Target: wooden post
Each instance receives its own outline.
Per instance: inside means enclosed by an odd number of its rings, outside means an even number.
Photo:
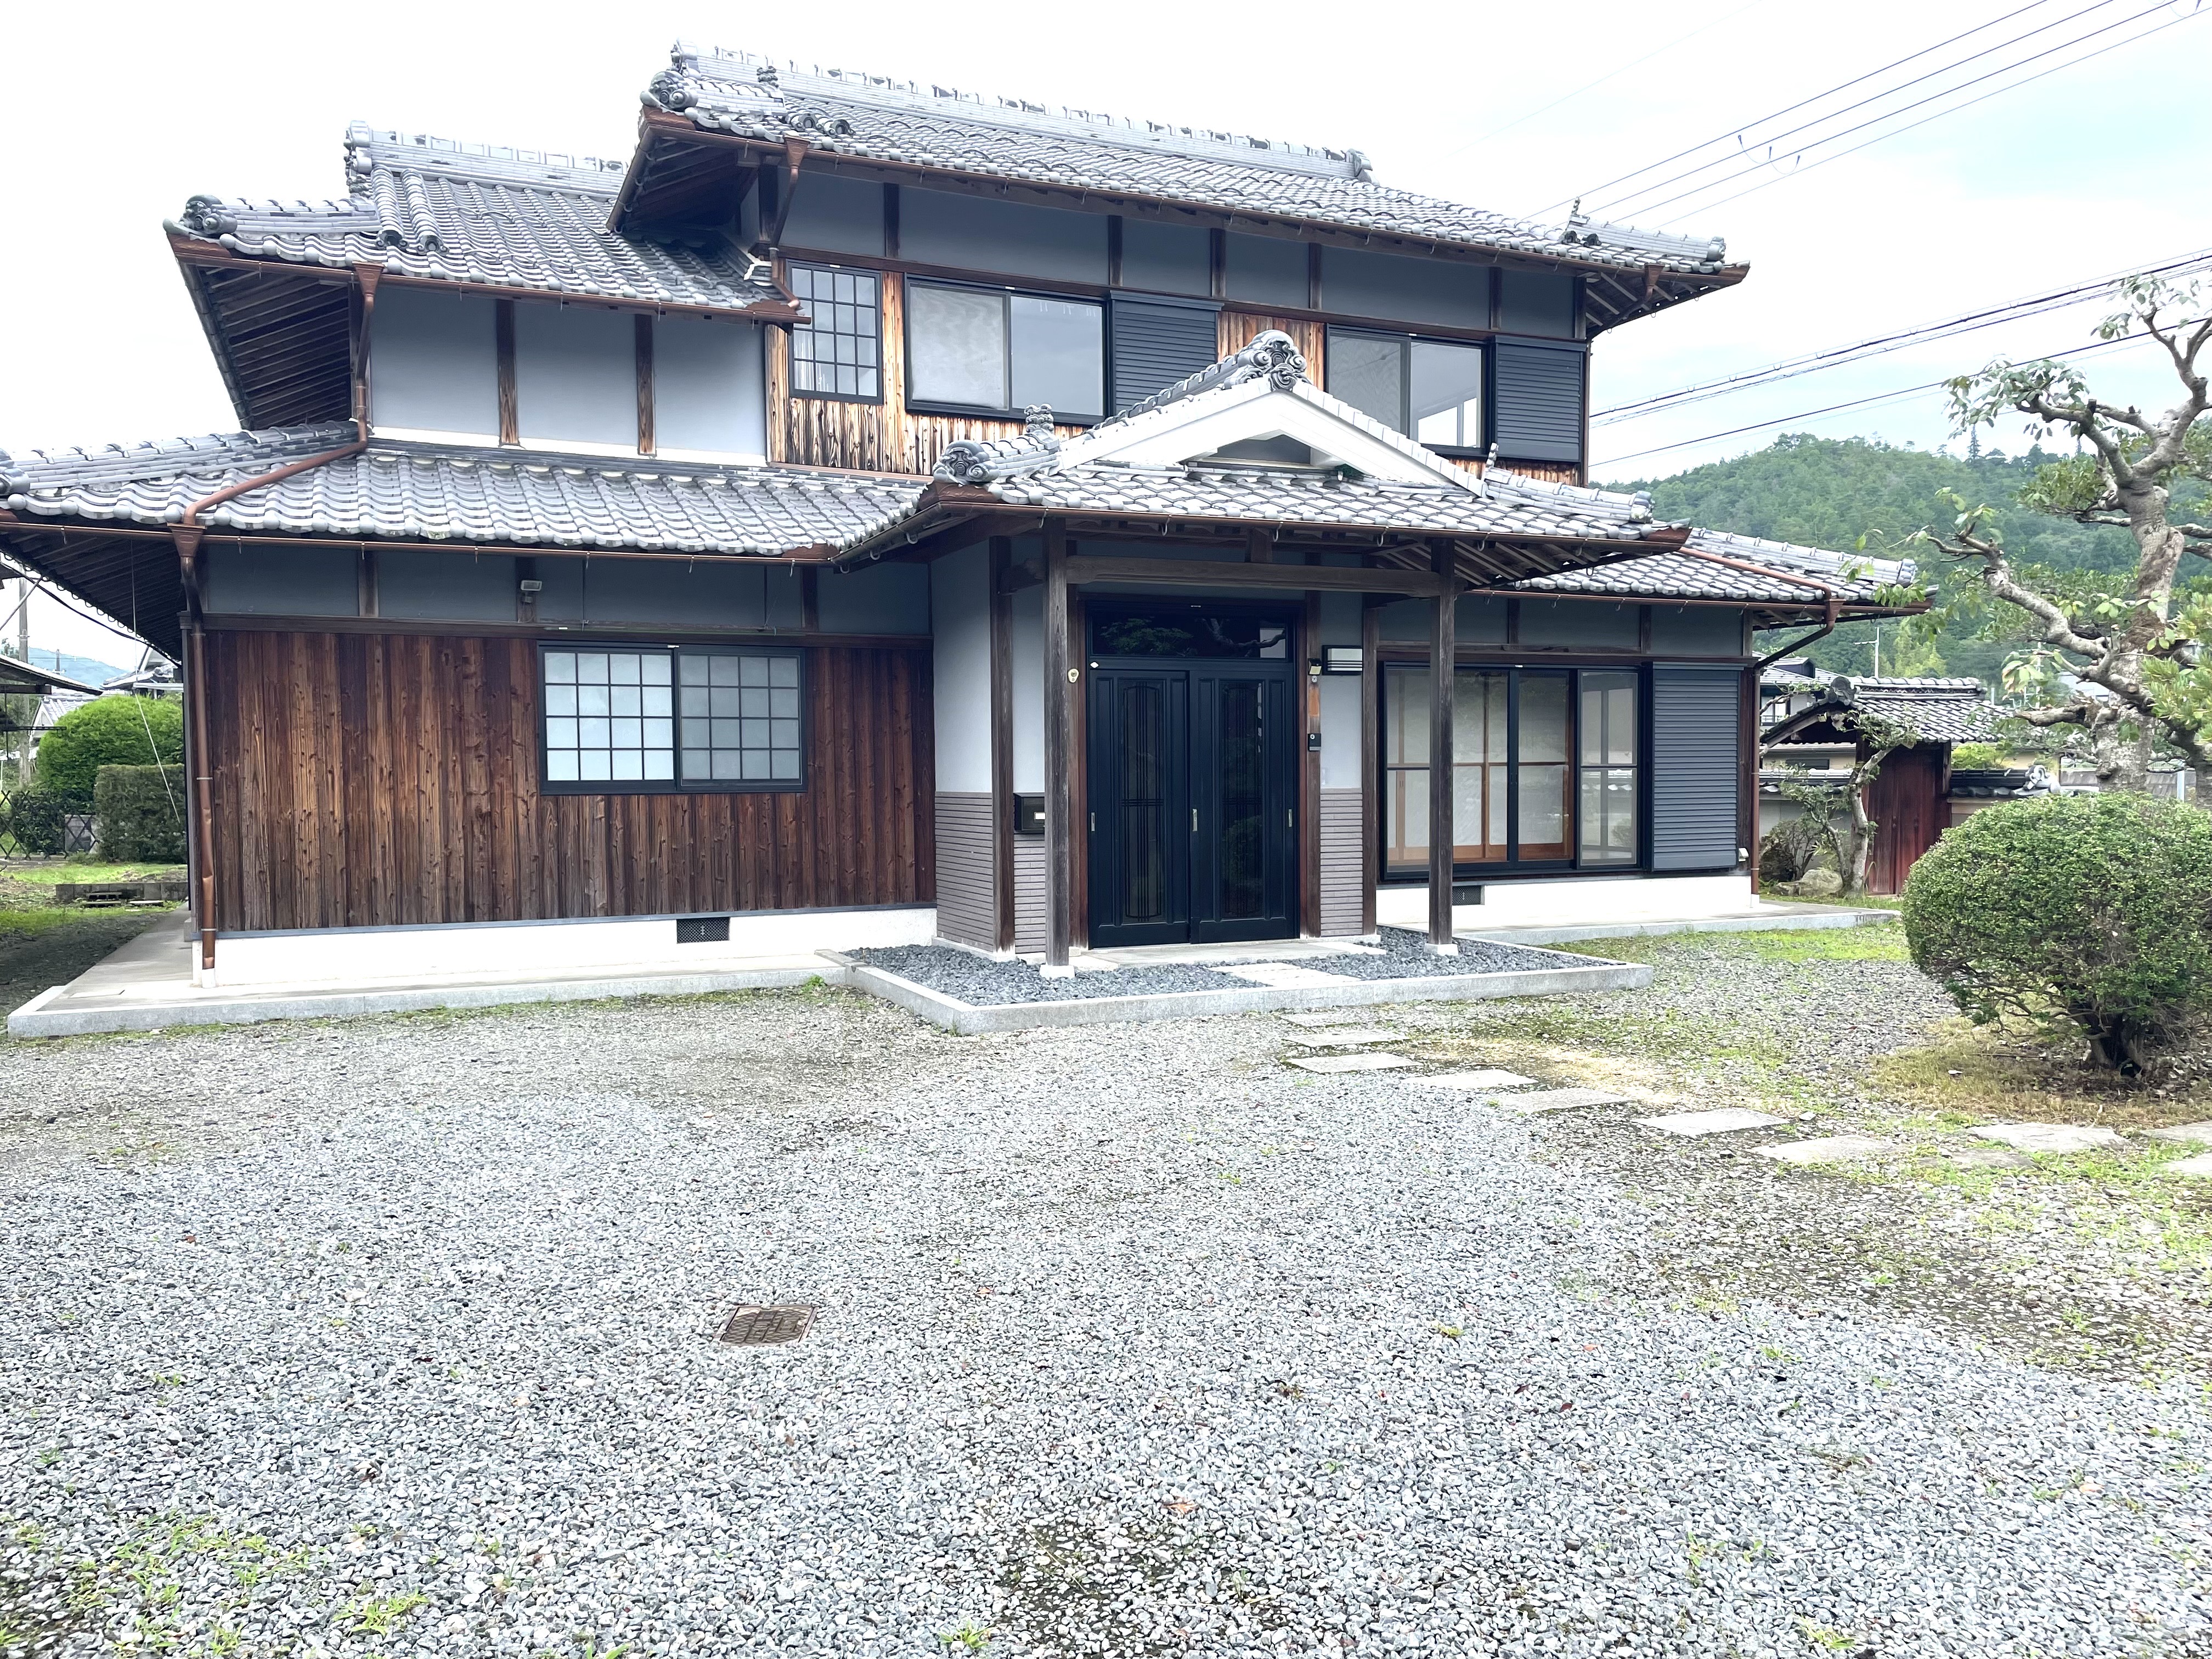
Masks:
[[[989,541],[989,709],[991,754],[991,858],[994,911],[994,949],[1001,952],[1012,951],[1016,943],[1012,723],[1011,593],[1006,581],[1012,563],[1011,538],[995,537]]]
[[[1309,591],[1304,597],[1298,641],[1298,677],[1293,687],[1300,705],[1297,818],[1300,929],[1306,937],[1318,937],[1321,932],[1320,886],[1320,809],[1321,754],[1313,741],[1321,730],[1321,691],[1320,594]]]
[[[1452,898],[1455,826],[1454,823],[1453,724],[1455,661],[1455,587],[1449,583],[1434,601],[1434,621],[1431,647],[1431,694],[1429,775],[1429,944],[1437,954],[1455,954]],[[1439,576],[1449,577],[1454,568],[1452,545],[1440,539],[1432,547],[1433,568]]]
[[[637,453],[648,456],[653,454],[655,448],[654,319],[651,315],[641,313],[634,319],[634,352],[635,369],[637,413]]]
[[[1074,808],[1072,769],[1078,746],[1076,727],[1081,705],[1081,673],[1071,650],[1067,537],[1063,524],[1048,521],[1044,531],[1046,575],[1043,599],[1044,735],[1046,784],[1045,826],[1047,846],[1047,951],[1043,971],[1047,977],[1068,976],[1074,927],[1077,827],[1073,821]]]
[[[1361,763],[1363,871],[1361,933],[1370,936],[1377,932],[1377,894],[1381,869],[1382,769],[1380,763],[1381,673],[1379,660],[1381,597],[1366,595],[1363,599],[1361,640]]]
[[[215,968],[217,923],[212,775],[214,762],[210,737],[206,664],[198,556],[203,534],[200,527],[179,525],[169,528],[179,557],[186,603],[184,673],[187,731],[186,759],[193,805],[188,871],[193,919],[199,935],[198,966],[204,974]]]
[[[519,445],[519,404],[516,384],[514,300],[502,297],[495,299],[495,331],[496,404],[501,445]]]

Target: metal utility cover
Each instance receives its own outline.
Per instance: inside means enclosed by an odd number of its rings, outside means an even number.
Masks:
[[[769,1346],[795,1341],[808,1334],[813,1317],[813,1310],[799,1305],[766,1306],[749,1304],[734,1309],[720,1336],[720,1341],[729,1346]]]

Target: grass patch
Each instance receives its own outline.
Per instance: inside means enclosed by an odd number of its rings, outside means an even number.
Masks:
[[[2178,1079],[2160,1091],[2133,1086],[2114,1074],[2091,1069],[2027,1037],[1954,1019],[1938,1027],[1933,1042],[1881,1057],[1873,1064],[1874,1079],[1895,1098],[1942,1113],[1960,1115],[1966,1119],[2081,1123],[2126,1129],[2190,1122],[2212,1116],[2212,1083],[2193,1078]]]
[[[0,937],[12,935],[23,938],[38,936],[83,921],[89,913],[81,908],[70,907],[45,906],[21,908],[0,906]]]
[[[35,888],[50,888],[61,884],[106,883],[182,878],[185,872],[183,866],[153,863],[116,863],[73,858],[61,860],[0,860],[0,880]]]
[[[1694,960],[1719,957],[1783,963],[1874,961],[1905,962],[1910,960],[1901,929],[1884,924],[1844,928],[1792,929],[1635,935],[1620,938],[1577,941],[1558,949],[1613,960],[1660,964],[1676,958]]]

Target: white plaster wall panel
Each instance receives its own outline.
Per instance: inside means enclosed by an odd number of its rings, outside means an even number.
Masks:
[[[351,550],[270,548],[211,542],[202,550],[206,567],[203,603],[208,611],[220,614],[353,616],[359,611],[358,559]]]
[[[516,396],[520,435],[526,440],[583,442],[635,447],[637,435],[636,349],[634,314],[604,308],[517,302],[514,315]]]
[[[1489,328],[1491,268],[1450,261],[1423,258],[1327,246],[1322,251],[1322,307],[1330,312],[1359,317],[1480,329]]]
[[[1454,907],[1455,927],[1460,933],[1474,933],[1513,926],[1571,926],[1706,920],[1753,913],[1756,902],[1747,874],[1703,877],[1621,878],[1614,878],[1498,882],[1485,885],[1483,903]],[[1377,915],[1379,924],[1426,932],[1427,892],[1425,884],[1388,884],[1378,889]]]
[[[1306,243],[1231,232],[1225,234],[1224,292],[1230,300],[1304,308],[1310,301]]]
[[[930,581],[929,606],[934,619],[932,690],[934,714],[936,781],[945,794],[988,793],[991,787],[988,591],[990,566],[988,547],[979,544],[948,554],[926,567]]]
[[[1575,333],[1575,301],[1574,278],[1561,275],[1508,269],[1500,271],[1499,325],[1504,331],[1570,337]]]
[[[787,247],[860,254],[878,257],[885,252],[883,185],[878,182],[840,177],[803,169],[783,228],[782,242]]]
[[[900,257],[921,264],[1103,284],[1107,276],[1108,220],[1106,216],[951,192],[904,187],[900,193]]]
[[[518,599],[514,559],[507,556],[387,550],[380,552],[377,563],[378,611],[381,617],[397,618],[439,618],[514,623],[518,617]]]
[[[1200,227],[1156,223],[1126,216],[1122,221],[1121,287],[1128,290],[1203,296],[1210,293],[1209,231]]]
[[[1508,599],[1487,595],[1466,595],[1458,599],[1455,612],[1455,629],[1456,642],[1462,645],[1504,645],[1507,637]]]
[[[1744,612],[1720,607],[1652,605],[1651,647],[1656,656],[1706,657],[1734,657],[1747,654]]]
[[[590,623],[659,623],[672,628],[709,626],[761,627],[766,625],[763,586],[775,578],[769,566],[709,562],[599,560],[588,562],[583,585],[581,620]],[[541,580],[550,561],[539,560]],[[540,595],[541,620],[546,609]]]
[[[847,574],[823,572],[817,584],[817,611],[821,628],[827,633],[925,635],[931,631],[931,580],[928,567],[912,563],[884,562],[862,566]]]
[[[776,629],[800,629],[805,626],[805,607],[802,574],[796,564],[789,561],[770,561],[765,565],[763,572],[766,604],[766,625]]]
[[[1013,789],[1019,793],[1040,793],[1046,788],[1043,746],[1042,586],[1034,586],[1017,592],[1011,599],[1012,731],[1013,756]]]
[[[1359,647],[1362,642],[1364,596],[1357,593],[1325,592],[1319,598],[1320,647]]]
[[[1609,605],[1594,601],[1548,599],[1529,597],[1520,601],[1519,642],[1524,645],[1568,647],[1634,652],[1639,647],[1641,606],[1632,604]]]
[[[224,935],[218,939],[216,969],[200,982],[224,987],[325,982],[369,983],[428,978],[512,978],[590,970],[703,969],[825,950],[842,951],[927,943],[937,934],[935,907],[733,914],[728,942],[677,945],[673,917],[586,919],[532,923],[473,924]]]
[[[1324,674],[1320,680],[1322,746],[1321,756],[1321,787],[1325,790],[1341,788],[1357,791],[1361,786],[1362,742],[1361,719],[1361,678],[1356,676]]]
[[[665,316],[656,320],[653,358],[655,448],[659,454],[710,454],[764,461],[766,453],[765,390],[762,331],[758,325]]]
[[[489,298],[390,285],[380,288],[373,313],[370,356],[371,415],[374,426],[483,435],[496,441],[498,434],[495,302]]]

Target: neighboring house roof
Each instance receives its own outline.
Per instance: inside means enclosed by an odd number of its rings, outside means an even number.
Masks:
[[[0,654],[0,695],[34,695],[43,696],[52,690],[91,696],[98,696],[101,689],[27,662]]]
[[[854,538],[902,512],[921,488],[920,480],[773,468],[619,459],[375,440],[363,451],[234,497],[204,512],[199,520],[213,531],[775,556]],[[36,452],[20,461],[0,454],[0,506],[31,518],[176,524],[191,501],[307,456],[326,452],[352,441],[349,426],[299,433],[239,434],[98,451]]]
[[[725,242],[687,246],[611,233],[606,227],[610,209],[623,179],[623,163],[379,131],[356,122],[344,139],[349,198],[343,202],[259,203],[195,196],[167,228],[179,238],[212,243],[240,257],[338,269],[368,264],[395,277],[701,309],[740,311],[763,305],[787,309],[790,299],[773,283],[767,264]]]
[[[1369,159],[1357,149],[1320,148],[979,95],[848,71],[805,69],[744,52],[679,44],[644,95],[648,111],[667,111],[702,131],[779,146],[793,139],[825,155],[1158,202],[1595,268],[1733,280],[1742,268],[1726,265],[1723,241],[1596,224],[1578,214],[1555,228],[1376,183]]]
[[[1770,724],[1768,741],[1786,730],[1799,742],[1825,730],[1840,732],[1853,730],[1859,714],[1872,715],[1912,730],[1922,742],[1954,744],[1992,738],[2004,712],[1989,701],[1981,681],[1972,678],[1893,678],[1853,677],[1770,666],[1761,673],[1761,692],[1766,699],[1788,699],[1789,713]]]

